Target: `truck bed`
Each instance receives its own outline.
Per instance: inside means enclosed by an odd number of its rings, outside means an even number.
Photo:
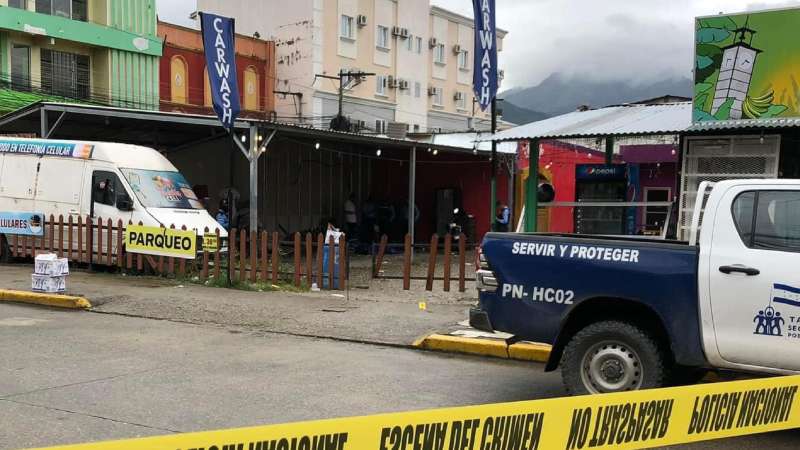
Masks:
[[[672,348],[677,362],[687,365],[702,365],[705,359],[702,351],[697,296],[698,248],[682,241],[667,241],[633,237],[550,234],[488,233],[483,242],[482,251],[499,284],[496,292],[480,292],[480,308],[487,312],[492,326],[496,330],[511,333],[522,339],[553,344],[570,317],[584,305],[601,303],[604,309],[592,314],[612,313],[615,305],[624,302],[634,302],[649,309],[661,318],[671,342],[680,342],[679,348]],[[681,339],[670,338],[680,333]]]

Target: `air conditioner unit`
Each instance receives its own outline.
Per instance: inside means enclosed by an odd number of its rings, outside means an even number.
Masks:
[[[410,32],[408,28],[402,28],[401,27],[399,36],[404,39],[406,39],[410,37]]]
[[[430,48],[434,48],[438,46],[439,44],[438,39],[434,37],[431,37],[429,40],[429,46]]]
[[[389,75],[387,79],[387,86],[390,88],[397,88],[399,84],[399,80],[393,76]]]
[[[429,87],[428,90],[428,96],[436,96],[438,93],[438,89],[440,88],[433,87]]]
[[[399,84],[398,85],[399,89],[404,90],[408,90],[410,85],[409,81],[407,80],[399,80]]]
[[[393,26],[392,29],[392,35],[396,37],[401,35],[401,27],[397,26]]]
[[[465,94],[462,92],[456,92],[454,96],[454,100],[457,101],[461,101],[465,99]]]
[[[357,25],[362,27],[367,25],[368,23],[367,16],[363,15],[358,15],[357,18]]]
[[[460,54],[463,50],[461,46],[461,45],[456,44],[458,45],[454,45],[453,49],[453,53],[457,55],[458,54]]]

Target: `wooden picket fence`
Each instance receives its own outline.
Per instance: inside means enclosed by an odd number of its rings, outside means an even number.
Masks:
[[[429,245],[412,245],[410,233],[405,235],[403,246],[403,259],[402,278],[382,275],[382,265],[389,245],[387,236],[383,235],[379,243],[373,271],[373,277],[386,279],[399,278],[403,279],[403,290],[410,290],[412,280],[420,280],[425,281],[425,288],[428,292],[433,290],[435,281],[442,281],[442,287],[445,292],[451,291],[451,282],[457,282],[459,292],[466,292],[466,238],[464,234],[459,234],[457,242],[457,273],[454,277],[452,273],[453,243],[453,236],[447,233],[443,239],[443,261],[442,278],[436,278],[440,238],[437,234],[433,234]],[[412,253],[415,248],[428,249],[427,262],[427,272],[425,277],[412,277]]]
[[[202,282],[212,277],[219,280],[222,270],[226,270],[230,281],[272,283],[290,281],[296,286],[317,284],[320,289],[324,288],[346,290],[348,276],[346,237],[342,234],[337,245],[331,236],[329,243],[324,242],[324,235],[320,234],[315,237],[308,233],[303,240],[301,233],[296,233],[292,242],[281,242],[278,232],[249,232],[232,228],[228,235],[228,253],[223,253],[221,247],[212,252],[201,250],[195,259],[155,256],[126,252],[124,243],[125,224],[120,220],[115,224],[109,219],[69,216],[66,220],[60,214],[57,218],[52,215],[43,224],[44,234],[40,237],[12,235],[8,237],[9,248],[13,257],[31,257],[44,252],[52,252],[75,263],[116,267],[122,270],[144,272],[146,268],[157,275],[174,276],[197,275]],[[281,248],[291,249],[293,265],[291,270],[281,270]],[[326,274],[323,270],[323,256],[325,246],[330,249],[326,263],[328,269]],[[217,236],[217,241],[221,243],[219,228],[213,231]],[[211,232],[207,227],[205,233]]]

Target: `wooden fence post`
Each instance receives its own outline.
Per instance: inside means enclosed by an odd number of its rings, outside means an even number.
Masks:
[[[318,289],[322,289],[323,283],[323,257],[324,237],[322,233],[319,233],[317,239],[317,272],[316,276],[317,284]]]
[[[459,292],[465,292],[465,283],[466,261],[466,236],[462,233],[459,237],[459,241],[458,245],[459,249]]]
[[[73,228],[74,224],[72,214],[68,218],[68,258],[71,262],[73,258]]]
[[[107,228],[106,226],[107,234],[106,238],[107,244],[107,256],[106,260],[108,267],[112,266],[113,250],[113,221],[109,218],[107,221]]]
[[[266,283],[268,280],[269,256],[268,248],[269,236],[267,231],[261,231],[261,270],[260,281]]]
[[[426,288],[427,291],[432,291],[435,273],[437,257],[438,247],[438,241],[439,239],[438,235],[434,233],[431,239],[431,246],[429,255]]]
[[[272,282],[277,284],[279,273],[278,274],[279,267],[279,258],[280,260],[279,245],[280,245],[278,232],[273,232],[272,239]]]
[[[302,260],[301,234],[297,231],[294,236],[294,283],[297,288],[301,285]]]
[[[79,214],[77,222],[77,241],[78,253],[77,262],[84,262],[83,251],[84,251],[83,242],[83,218]]]
[[[144,269],[144,255],[140,253],[136,253],[136,263],[137,271],[141,273]],[[137,225],[142,226],[142,221],[139,221]]]
[[[203,255],[201,271],[200,275],[200,279],[205,282],[207,280],[209,271],[209,253],[205,245],[203,245]],[[209,228],[205,226],[204,231],[204,236],[209,233]]]
[[[451,260],[452,241],[452,237],[450,233],[445,234],[444,247],[444,274],[443,289],[446,293],[450,291]]]
[[[51,214],[49,220],[49,236],[48,251],[55,252],[55,246],[54,248],[55,240],[55,218],[53,214]]]
[[[186,265],[187,259],[183,258],[178,258],[178,273],[181,277],[185,276],[186,272]],[[182,225],[181,229],[182,231],[186,231],[187,229],[186,225]],[[196,252],[192,261],[193,265],[196,258]],[[194,238],[196,239],[196,235]]]
[[[86,235],[87,257],[87,261],[90,265],[90,267],[95,260],[94,257],[94,240],[93,231],[94,225],[93,221],[91,217],[87,215],[85,224],[86,226]]]
[[[214,269],[214,274],[215,282],[219,280],[221,273],[221,266],[220,268],[221,260],[220,254],[221,250],[221,246],[220,231],[218,227],[215,230],[216,239],[218,244],[216,250],[214,254],[214,262],[215,266]],[[229,249],[230,252],[230,246]]]
[[[329,236],[328,245],[328,290],[334,290],[334,276],[335,252],[335,241],[333,235]]]
[[[346,239],[347,238],[346,234],[341,234],[339,242],[339,256],[338,260],[339,268],[339,290],[346,290],[346,281],[347,277],[346,268],[346,254],[347,250]]]
[[[306,274],[307,284],[309,289],[313,283],[313,250],[312,237],[311,233],[307,233],[305,241],[306,247]]]
[[[411,263],[413,247],[412,249],[411,234],[406,234],[404,241],[404,251],[403,274],[403,290],[410,290]]]
[[[59,215],[58,220],[58,253],[59,257],[64,257],[64,251],[63,240],[64,236],[63,225],[63,215]]]
[[[117,253],[116,257],[117,265],[121,270],[124,265],[123,261],[125,256],[124,245],[123,223],[120,218],[117,223]]]
[[[239,281],[242,282],[247,281],[246,271],[247,259],[247,241],[247,233],[245,229],[240,229],[239,242]]]
[[[375,270],[373,274],[373,278],[377,278],[380,277],[383,261],[388,243],[388,237],[385,233],[381,238],[377,256]]]
[[[228,272],[228,276],[229,284],[234,283],[235,274],[236,252],[237,229],[232,227],[229,233],[229,251]]]

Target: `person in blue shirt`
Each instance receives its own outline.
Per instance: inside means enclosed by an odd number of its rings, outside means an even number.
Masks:
[[[495,231],[500,232],[509,232],[510,214],[510,210],[508,206],[504,203],[500,201],[496,201],[496,210]]]
[[[220,224],[220,226],[228,232],[230,225],[230,221],[228,211],[227,201],[223,200],[220,204],[218,211],[214,219]]]

